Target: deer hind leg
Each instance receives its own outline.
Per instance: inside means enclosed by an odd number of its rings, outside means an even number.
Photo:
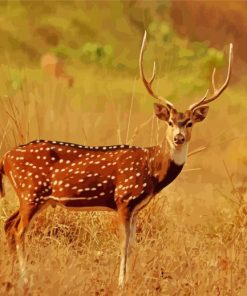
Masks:
[[[15,230],[16,225],[18,225],[20,219],[19,216],[19,210],[18,210],[12,214],[5,222],[4,228],[5,232],[9,247],[12,253],[14,253],[16,252],[15,237],[15,233],[14,228]]]
[[[20,269],[21,277],[26,285],[28,281],[26,274],[26,269],[24,248],[25,248],[24,244],[25,234],[32,218],[39,208],[37,205],[21,204],[21,208],[12,215],[5,223],[5,230],[8,241],[12,251],[14,251],[17,256],[18,261]]]
[[[131,214],[125,215],[123,216],[121,212],[120,214],[120,228],[121,234],[120,232],[121,238],[121,260],[120,264],[119,281],[119,285],[122,289],[123,288],[128,278],[128,270],[129,272],[128,264],[130,252],[130,248],[131,238],[133,238],[133,225],[134,227],[133,220]]]
[[[28,279],[26,273],[26,268],[25,247],[25,235],[29,225],[35,213],[37,213],[40,208],[40,206],[36,205],[29,205],[25,204],[22,208],[19,213],[20,219],[18,224],[15,229],[15,238],[16,248],[19,265],[21,276],[22,277],[25,284],[29,283],[28,282]]]

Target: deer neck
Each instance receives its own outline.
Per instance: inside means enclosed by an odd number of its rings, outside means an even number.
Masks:
[[[172,143],[167,139],[166,138],[164,145],[165,146],[163,150],[166,149],[169,151],[170,158],[175,164],[179,166],[184,165],[187,159],[188,149],[188,144],[187,142],[182,145],[181,147],[177,148],[175,147],[173,143]]]
[[[154,147],[151,151],[151,159],[155,159],[152,163],[152,175],[155,179],[157,183],[156,184],[155,192],[158,192],[169,184],[178,176],[182,169],[186,160],[188,148],[188,144],[186,142],[178,151],[166,138],[162,144]]]

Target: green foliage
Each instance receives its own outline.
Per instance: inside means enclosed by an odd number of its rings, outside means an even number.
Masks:
[[[1,4],[0,15],[1,35],[0,46],[5,49],[0,57],[0,62],[14,68],[19,67],[39,68],[40,57],[48,52],[54,53],[68,65],[70,73],[74,77],[80,75],[79,70],[85,68],[103,68],[114,79],[116,75],[127,76],[132,80],[139,75],[138,58],[142,36],[145,28],[148,32],[147,43],[147,49],[145,53],[145,71],[149,74],[154,60],[156,61],[160,92],[173,101],[177,100],[185,95],[204,92],[208,85],[211,73],[214,67],[219,69],[225,66],[225,57],[224,53],[208,46],[207,42],[190,42],[185,38],[179,37],[173,29],[170,20],[170,2],[160,3],[159,1],[151,3],[147,2],[127,2],[119,0],[112,2],[80,2],[72,0],[68,2],[57,2],[56,4],[49,2],[40,3],[27,1],[5,2]],[[22,80],[16,76],[11,79],[11,90],[19,89]],[[83,86],[77,83],[78,90]],[[114,80],[110,86],[114,89]]]

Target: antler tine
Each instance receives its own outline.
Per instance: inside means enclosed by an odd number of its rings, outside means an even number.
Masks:
[[[213,101],[218,98],[221,94],[227,87],[229,83],[231,75],[231,71],[233,56],[233,47],[232,43],[230,43],[229,50],[228,67],[227,76],[224,82],[220,88],[218,89],[216,88],[215,83],[215,77],[216,69],[214,68],[212,75],[212,80],[213,94],[208,99],[207,97],[208,93],[208,89],[205,96],[198,102],[191,105],[190,104],[189,110],[192,110],[197,107],[203,105],[207,104]]]
[[[192,110],[196,107],[204,104],[205,99],[206,100],[209,90],[208,88],[204,96],[203,97],[200,101],[193,104],[189,106],[189,110]]]
[[[143,68],[143,57],[144,49],[146,42],[146,32],[145,30],[140,53],[139,61],[140,75],[145,86],[150,95],[159,100],[165,103],[167,106],[172,107],[173,107],[173,104],[161,96],[158,95],[154,93],[154,92],[152,89],[152,84],[155,78],[156,74],[156,65],[154,61],[154,63],[152,76],[150,80],[148,81],[145,77],[144,71]]]
[[[216,68],[213,69],[212,78],[212,84],[214,93],[215,93],[217,89],[216,90],[215,82],[215,78]]]

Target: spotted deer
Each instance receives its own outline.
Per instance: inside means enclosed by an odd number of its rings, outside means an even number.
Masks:
[[[70,75],[66,74],[64,63],[58,58],[55,55],[47,53],[42,56],[40,61],[41,67],[44,71],[46,73],[52,77],[54,77],[64,82],[68,87],[72,87],[74,83],[74,78]]]
[[[1,160],[1,190],[3,194],[2,175],[7,176],[19,198],[20,206],[18,210],[8,218],[5,224],[5,230],[8,241],[13,250],[17,250],[20,264],[23,269],[24,236],[32,219],[36,214],[49,205],[59,205],[70,208],[98,210],[102,209],[115,211],[118,215],[121,232],[121,259],[119,277],[119,284],[122,288],[126,282],[129,268],[129,257],[135,238],[135,225],[138,212],[146,206],[154,196],[173,181],[180,173],[186,160],[192,129],[195,124],[204,120],[209,109],[208,104],[218,98],[221,93],[226,89],[230,79],[232,60],[232,46],[230,44],[228,71],[225,81],[218,90],[215,86],[214,80],[215,70],[212,76],[213,94],[208,97],[208,90],[205,96],[196,103],[192,105],[184,112],[178,112],[171,102],[158,95],[153,91],[152,86],[155,76],[155,63],[151,80],[145,78],[143,67],[143,55],[146,38],[145,32],[142,43],[139,62],[141,78],[149,94],[164,104],[154,103],[154,109],[156,116],[166,124],[167,128],[164,141],[159,145],[145,148],[125,145],[103,146],[84,146],[76,144],[56,141],[37,140],[18,147],[6,153]]]

